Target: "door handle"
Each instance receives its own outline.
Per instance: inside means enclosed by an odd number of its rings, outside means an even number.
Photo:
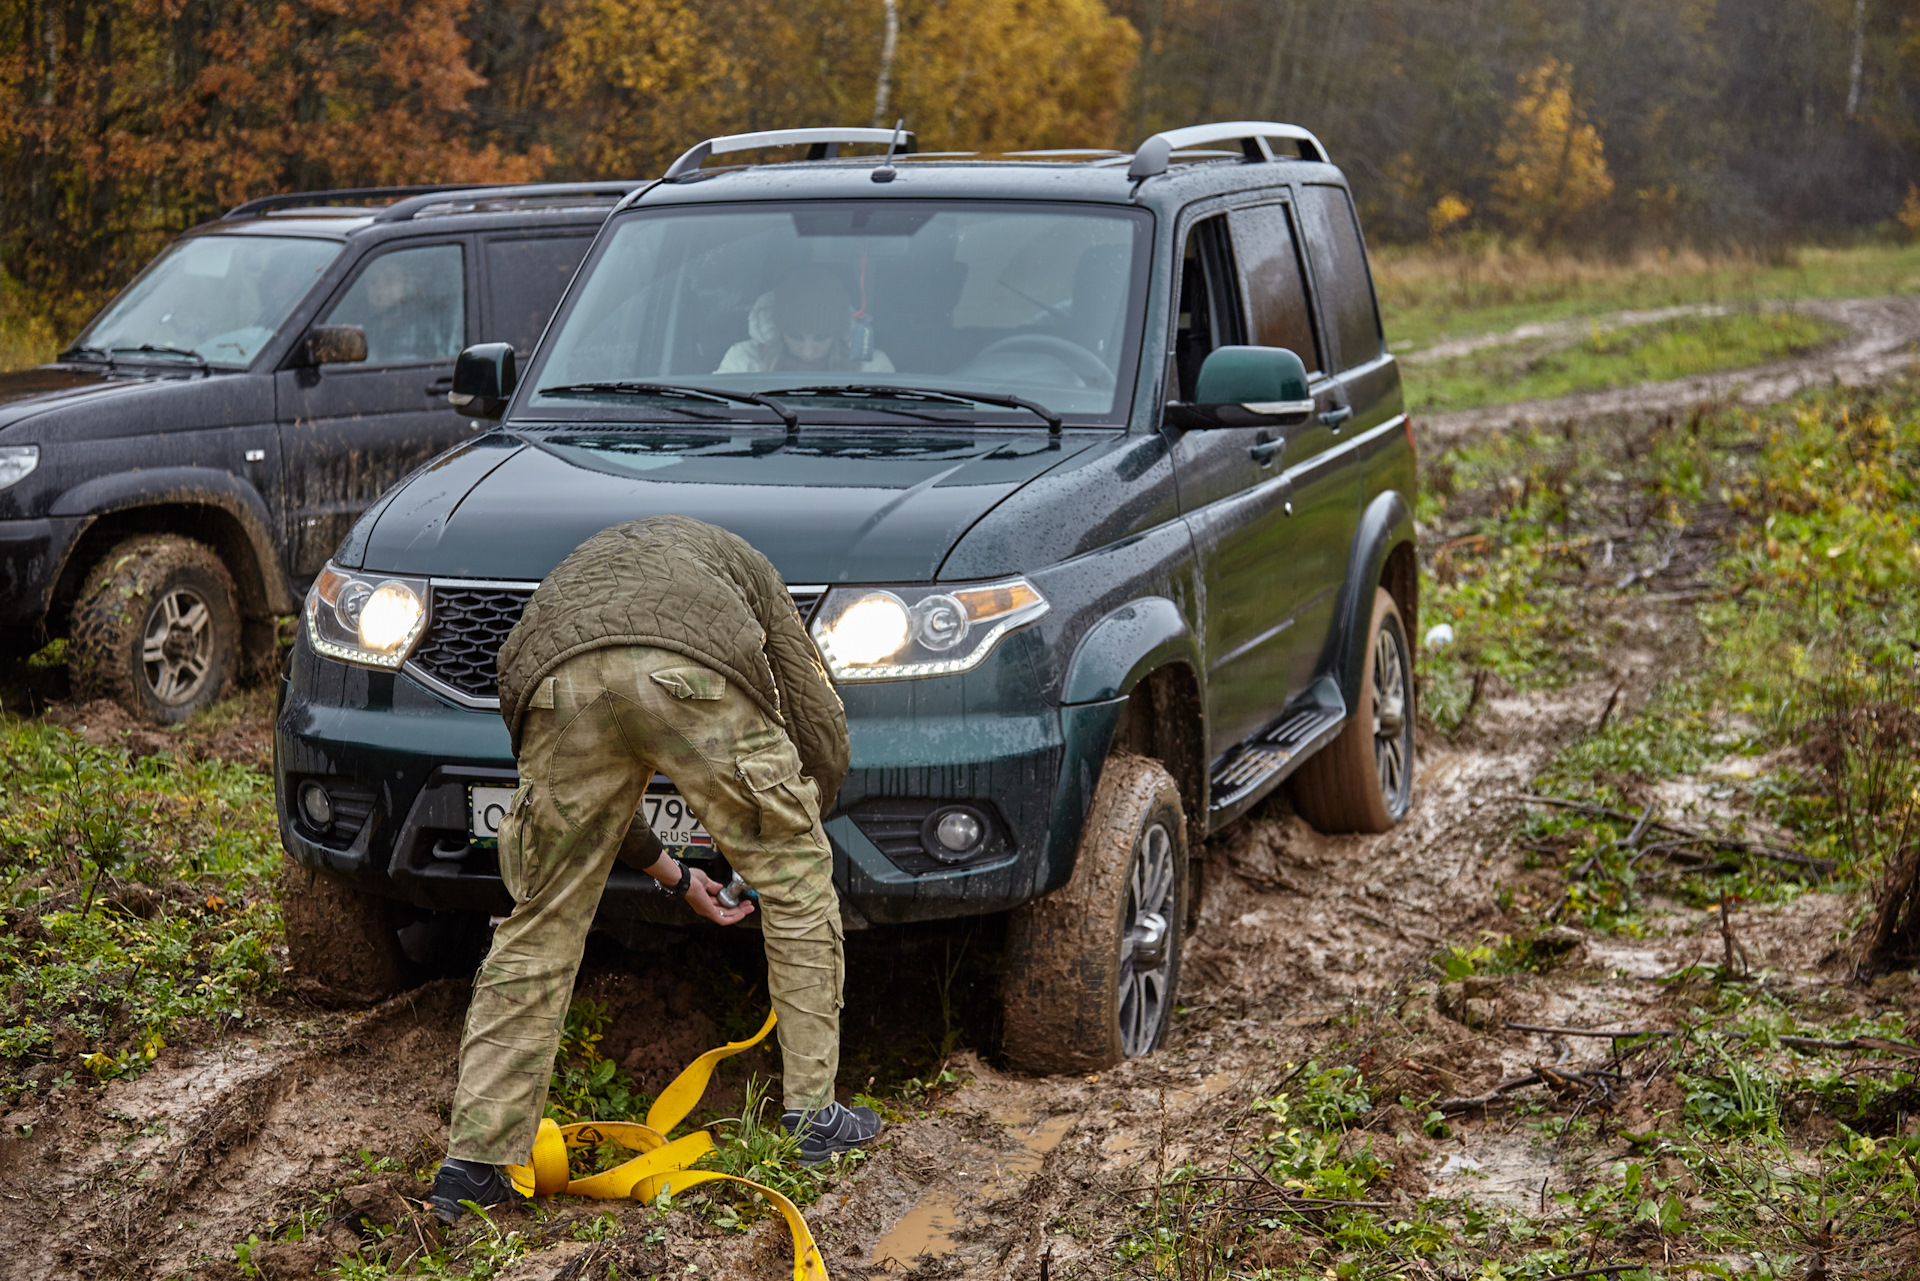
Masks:
[[[1277,455],[1284,450],[1286,443],[1285,438],[1261,442],[1249,447],[1249,456],[1262,466],[1271,465]]]
[[[1320,423],[1325,426],[1337,430],[1340,425],[1352,417],[1354,412],[1350,405],[1336,405],[1318,415]]]
[[[444,396],[452,390],[453,380],[450,375],[436,380],[426,386],[425,393],[429,396]]]

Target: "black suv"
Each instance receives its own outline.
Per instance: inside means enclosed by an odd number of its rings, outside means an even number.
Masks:
[[[384,898],[426,909],[507,910],[490,838],[516,773],[496,699],[496,652],[538,580],[592,532],[641,514],[682,513],[728,527],[765,552],[781,571],[847,707],[853,766],[826,825],[849,929],[1008,912],[1004,1036],[1008,1057],[1031,1068],[1088,1068],[1152,1050],[1167,1025],[1199,868],[1189,853],[1292,776],[1297,809],[1325,830],[1384,831],[1407,811],[1412,759],[1415,459],[1396,366],[1384,343],[1358,223],[1345,181],[1310,133],[1285,124],[1241,123],[1175,129],[1120,152],[903,155],[887,130],[790,130],[705,141],[613,211],[530,362],[497,345],[462,353],[455,400],[504,424],[438,458],[356,523],[308,597],[276,731],[279,822],[291,858],[359,891],[361,930],[315,931],[293,959],[319,977],[392,943]],[[631,935],[691,921],[639,874],[614,870],[600,924]],[[641,815],[667,845],[715,856],[697,817],[657,778]],[[790,163],[703,168],[711,154],[800,145],[811,153]]]
[[[0,637],[15,652],[64,634],[77,693],[114,697],[148,720],[176,722],[223,693],[242,654],[258,666],[272,659],[275,617],[296,612],[301,595],[361,511],[397,479],[483,426],[445,404],[457,352],[479,338],[530,350],[607,211],[638,183],[358,190],[280,195],[246,203],[175,241],[94,319],[55,364],[0,376]]]

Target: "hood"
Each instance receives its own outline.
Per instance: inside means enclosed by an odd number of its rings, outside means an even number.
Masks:
[[[445,466],[426,468],[385,501],[367,533],[360,562],[370,570],[467,578],[538,581],[587,537],[614,524],[649,515],[679,513],[731,530],[765,553],[789,583],[914,582],[934,579],[949,549],[982,515],[1027,483],[1095,443],[1099,435],[1079,432],[1051,441],[1044,433],[978,432],[967,428],[896,431],[809,429],[792,438],[766,430],[593,429],[490,436]]]
[[[198,369],[158,371],[152,368],[115,368],[63,364],[44,366],[0,374],[0,430],[40,414],[86,402],[119,398],[162,381],[175,384],[190,381],[199,382],[206,376]]]

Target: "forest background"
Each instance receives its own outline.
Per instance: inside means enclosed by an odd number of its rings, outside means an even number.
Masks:
[[[1315,129],[1351,177],[1375,242],[1468,242],[1477,236],[1616,253],[1657,244],[1756,250],[1920,229],[1915,153],[1920,144],[1920,0],[941,0],[0,0],[0,318],[69,332],[170,237],[244,199],[275,191],[399,183],[648,176],[700,137],[753,128],[907,119],[924,150],[1131,146],[1158,128],[1212,119],[1285,118]]]

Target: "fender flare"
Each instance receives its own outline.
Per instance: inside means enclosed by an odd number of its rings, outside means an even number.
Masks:
[[[1378,494],[1362,514],[1350,554],[1349,568],[1336,611],[1338,626],[1334,638],[1335,670],[1347,708],[1357,707],[1365,658],[1365,634],[1371,622],[1375,588],[1380,584],[1386,561],[1396,547],[1417,545],[1413,513],[1404,497],[1395,490]]]
[[[50,515],[94,518],[145,507],[194,506],[215,508],[230,517],[237,525],[255,562],[251,569],[257,576],[258,598],[267,611],[275,615],[295,613],[299,605],[284,572],[268,506],[254,487],[224,470],[199,467],[167,467],[121,473],[90,479],[62,493],[51,505]]]
[[[1204,670],[1199,658],[1197,640],[1178,606],[1166,597],[1138,598],[1108,613],[1086,632],[1070,660],[1061,700],[1065,704],[1100,702],[1125,696],[1150,672],[1174,659],[1185,659],[1196,672]]]

